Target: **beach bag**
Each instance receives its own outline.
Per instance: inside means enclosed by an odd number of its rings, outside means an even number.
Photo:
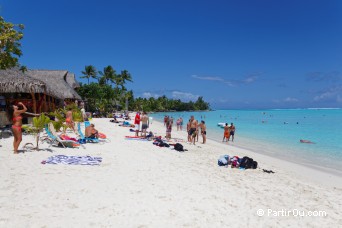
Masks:
[[[177,151],[184,151],[183,145],[179,143],[177,143],[174,145],[174,149]]]
[[[257,161],[253,161],[252,168],[252,169],[256,169],[258,166],[258,165]]]
[[[242,158],[240,165],[240,167],[247,169],[249,169],[253,167],[253,159],[246,156]]]
[[[223,155],[225,156],[221,156],[218,160],[218,165],[220,166],[224,166],[228,165],[229,157],[229,155]]]

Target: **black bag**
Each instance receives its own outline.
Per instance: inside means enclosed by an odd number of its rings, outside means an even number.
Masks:
[[[178,151],[184,151],[183,145],[179,143],[177,143],[174,145],[174,149]]]
[[[253,161],[252,168],[252,169],[256,169],[258,165],[258,162],[257,161]]]
[[[246,156],[242,158],[240,165],[240,167],[247,169],[249,169],[253,167],[253,159]]]

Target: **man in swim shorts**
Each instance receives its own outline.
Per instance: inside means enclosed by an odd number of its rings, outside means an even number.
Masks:
[[[189,142],[193,141],[194,146],[195,144],[196,136],[198,132],[197,131],[198,125],[197,120],[195,120],[194,116],[191,116],[190,121],[190,128],[189,133],[188,133],[191,138],[190,137],[191,141]]]
[[[148,117],[146,112],[143,112],[143,114],[141,118],[142,125],[142,129],[141,136],[147,137],[146,136],[146,132],[148,127],[149,121],[149,117]]]
[[[230,130],[230,136],[232,136],[232,143],[234,140],[235,130],[236,130],[234,125],[235,124],[231,123]],[[230,138],[229,136],[228,140],[229,142],[229,138]]]

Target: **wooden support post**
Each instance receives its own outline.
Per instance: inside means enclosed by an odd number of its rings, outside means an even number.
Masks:
[[[36,106],[36,102],[35,93],[31,93],[33,105],[33,113],[37,113]]]

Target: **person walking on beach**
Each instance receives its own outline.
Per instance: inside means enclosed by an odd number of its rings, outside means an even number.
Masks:
[[[135,118],[134,122],[135,128],[135,130],[136,134],[135,134],[137,137],[140,129],[140,112],[137,112]]]
[[[232,136],[232,143],[234,141],[234,137],[236,128],[235,127],[233,123],[231,123],[230,130],[230,136]],[[228,140],[229,142],[229,138],[230,138],[229,136]]]
[[[144,133],[144,137],[146,137],[146,134],[149,123],[149,117],[148,117],[146,112],[143,112],[143,114],[141,118],[142,126],[142,130],[141,135],[142,137]]]
[[[224,128],[224,132],[223,141],[222,141],[223,143],[226,138],[226,142],[229,141],[230,135],[230,126],[229,128],[228,123],[226,123]]]
[[[202,120],[201,123],[201,132],[203,140],[203,144],[207,143],[206,142],[206,128],[205,121]]]
[[[20,144],[22,140],[22,118],[21,114],[26,112],[27,110],[26,106],[21,102],[18,102],[18,106],[16,105],[14,105],[10,106],[10,110],[8,110],[8,116],[10,120],[11,118],[13,122],[12,129],[12,130],[14,137],[13,148],[14,146],[14,154],[18,154],[18,149]],[[23,107],[21,108],[23,109],[19,110],[19,106]]]

